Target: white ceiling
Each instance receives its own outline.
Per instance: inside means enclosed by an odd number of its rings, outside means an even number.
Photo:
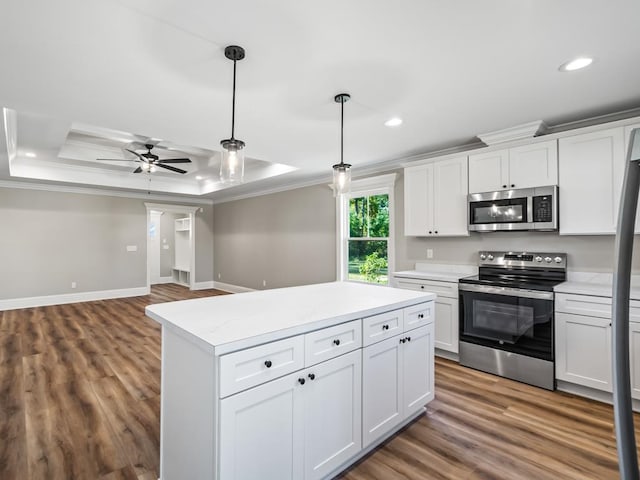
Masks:
[[[223,56],[224,46],[235,43],[246,48],[246,58],[238,63],[236,137],[245,141],[248,158],[294,167],[290,172],[203,195],[218,200],[295,183],[329,180],[331,165],[339,160],[340,108],[332,96],[343,91],[353,96],[345,106],[345,161],[354,164],[354,176],[371,165],[474,141],[477,134],[537,120],[551,125],[640,106],[640,44],[637,40],[638,0],[462,0],[445,2],[432,0],[327,0],[320,2],[289,0],[33,0],[3,3],[0,36],[0,104],[26,116],[41,116],[56,119],[51,125],[25,125],[18,138],[35,138],[33,145],[22,141],[20,149],[37,148],[38,132],[56,127],[76,125],[87,125],[136,135],[207,152],[219,151],[219,141],[230,135],[232,63]],[[596,57],[593,66],[579,72],[560,73],[557,66],[581,53]],[[0,150],[0,178],[8,177],[8,152]],[[382,123],[393,114],[404,118],[403,126],[389,129]],[[52,162],[63,144],[51,147]],[[59,181],[75,181],[61,173]]]

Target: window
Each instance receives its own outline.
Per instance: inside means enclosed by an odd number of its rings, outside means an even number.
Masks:
[[[395,174],[352,182],[351,192],[338,199],[338,216],[340,237],[339,242],[338,264],[339,279],[378,284],[388,284],[393,261],[393,210],[393,185]]]

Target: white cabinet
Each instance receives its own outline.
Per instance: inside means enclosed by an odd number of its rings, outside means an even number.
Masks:
[[[405,168],[404,174],[405,230],[405,235],[418,236],[457,236],[468,235],[467,224],[467,156],[461,156],[425,165]]]
[[[640,323],[634,322],[630,322],[630,364],[631,386],[632,397],[636,399],[640,400]]]
[[[433,322],[374,344],[363,349],[363,402],[362,406],[363,438],[363,447],[366,447],[382,437],[403,421],[419,411],[434,398],[434,351]]]
[[[624,172],[624,150],[623,129],[620,127],[563,138],[559,139],[559,154],[560,158],[559,173],[560,199],[560,234],[610,234],[615,233],[621,184]]]
[[[552,140],[516,147],[469,155],[469,193],[487,192],[515,188],[529,188],[541,186],[554,185],[558,184],[558,156],[556,140]]]
[[[556,378],[565,381],[593,388],[610,392],[612,391],[611,364],[611,319],[563,313],[556,313],[555,317],[556,327]]]
[[[439,351],[445,351],[457,354],[459,351],[459,312],[458,283],[430,280],[424,280],[409,278],[399,278],[396,282],[397,287],[411,290],[432,292],[438,295],[435,301],[435,341],[436,355]]]
[[[191,258],[191,222],[190,217],[175,219],[175,234],[174,263],[172,269],[172,274],[173,282],[186,286],[190,286],[191,282],[190,274]]]
[[[358,350],[226,398],[221,401],[220,420],[221,443],[220,460],[221,478],[232,480],[253,480],[257,478],[320,480],[361,450],[361,352]]]

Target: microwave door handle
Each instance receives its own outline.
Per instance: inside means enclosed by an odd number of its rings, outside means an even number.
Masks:
[[[613,324],[613,392],[614,418],[620,473],[620,478],[626,480],[638,480],[639,476],[630,387],[629,342],[629,317],[630,279],[636,214],[640,185],[640,129],[633,129],[630,136],[630,141],[627,154],[615,243],[615,268],[613,288],[612,316]]]

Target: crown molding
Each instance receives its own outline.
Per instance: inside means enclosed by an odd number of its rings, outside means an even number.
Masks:
[[[0,180],[0,188],[9,188],[33,190],[66,193],[71,193],[104,196],[149,200],[166,201],[176,203],[191,203],[201,205],[213,205],[212,199],[194,198],[177,196],[139,193],[135,192],[117,191],[105,189],[81,187],[46,184],[5,180]]]

